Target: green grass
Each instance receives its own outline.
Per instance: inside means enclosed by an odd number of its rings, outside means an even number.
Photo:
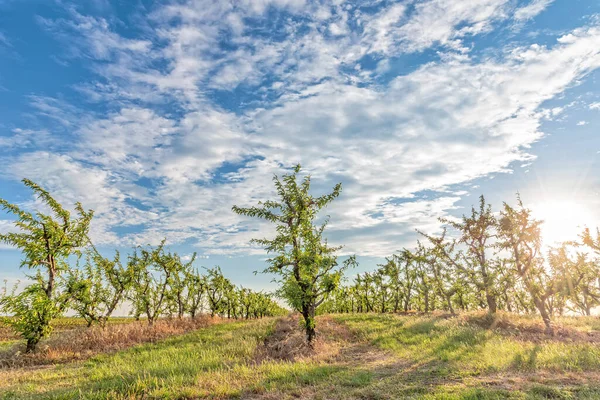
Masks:
[[[84,327],[88,324],[82,318],[72,317],[62,317],[52,320],[51,325],[54,332],[60,332],[72,329]],[[0,317],[0,347],[7,342],[14,342],[14,340],[19,339],[19,334],[14,331],[8,322],[12,317]],[[129,317],[111,317],[107,323],[111,325],[116,324],[122,324],[134,322],[136,319]]]
[[[595,384],[593,378],[600,376],[600,350],[594,344],[550,342],[533,343],[519,340],[463,323],[460,319],[369,314],[365,315],[335,315],[330,318],[356,336],[341,335],[338,331],[326,332],[328,342],[340,348],[339,352],[328,358],[317,357],[293,362],[271,361],[256,364],[254,357],[257,347],[274,327],[274,319],[217,324],[189,334],[165,340],[158,343],[138,346],[113,354],[98,356],[88,361],[32,370],[0,370],[0,399],[44,399],[215,398],[234,398],[263,397],[269,399],[304,398],[327,399],[527,399],[600,399],[600,383]],[[593,329],[579,321],[582,329]]]
[[[154,344],[141,345],[115,354],[99,356],[82,363],[60,366],[48,370],[20,373],[6,373],[8,385],[0,386],[5,398],[80,398],[84,392],[87,398],[127,398],[133,396],[146,396],[163,397],[170,393],[174,396],[188,392],[187,387],[196,387],[198,395],[208,392],[197,386],[197,375],[217,370],[226,370],[228,366],[248,360],[259,340],[266,335],[273,321],[264,320],[254,324],[235,323],[229,324],[221,324],[183,336],[173,338]]]
[[[518,340],[514,337],[507,337],[475,326],[458,324],[456,320],[431,317],[380,315],[338,315],[335,319],[347,325],[361,337],[382,349],[392,351],[400,357],[419,363],[429,364],[436,373],[452,377],[457,377],[487,373],[509,371],[527,371],[544,370],[558,372],[581,371],[600,371],[600,346],[588,343],[565,343],[558,341],[535,343]]]
[[[257,365],[252,360],[256,347],[268,334],[274,323],[273,318],[256,321],[218,324],[199,331],[153,344],[139,346],[115,354],[99,356],[82,363],[58,366],[49,369],[28,371],[22,370],[0,372],[0,399],[41,398],[64,399],[186,398],[206,397],[219,398],[238,397],[243,393],[261,393],[313,385],[342,370],[339,366],[308,362],[291,363],[287,362],[267,362]],[[343,384],[358,386],[365,383],[365,377],[341,376]]]
[[[360,338],[383,350],[389,351],[396,357],[408,361],[405,371],[394,376],[397,386],[404,382],[409,388],[413,380],[419,380],[421,384],[427,382],[435,388],[422,397],[446,399],[465,398],[600,398],[600,387],[579,387],[562,388],[566,383],[544,385],[543,380],[550,381],[556,378],[600,372],[600,349],[596,344],[582,343],[565,343],[558,341],[545,341],[538,343],[523,341],[474,326],[460,323],[454,318],[378,315],[338,315],[333,318],[346,325]],[[530,377],[537,381],[543,375],[542,383],[524,390],[510,391],[467,387],[464,383],[484,381],[486,376],[507,376],[520,379]]]

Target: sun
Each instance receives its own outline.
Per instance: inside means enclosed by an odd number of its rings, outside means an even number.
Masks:
[[[533,216],[538,219],[544,221],[541,227],[541,234],[544,246],[550,246],[567,241],[577,240],[579,234],[581,234],[586,226],[594,226],[595,221],[592,213],[584,205],[571,201],[552,201],[539,203],[531,208]]]

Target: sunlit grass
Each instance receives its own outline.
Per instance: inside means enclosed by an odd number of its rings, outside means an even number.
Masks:
[[[593,344],[552,341],[533,343],[465,323],[464,319],[452,318],[358,314],[354,315],[332,315],[333,320],[348,328],[356,337],[326,337],[341,344],[341,351],[327,358],[308,358],[291,361],[269,360],[257,363],[256,350],[274,327],[274,319],[235,322],[210,326],[191,333],[152,344],[141,345],[117,353],[98,356],[84,362],[67,364],[39,370],[0,370],[0,399],[29,398],[77,399],[184,398],[245,398],[264,397],[268,399],[312,398],[319,399],[543,399],[600,398],[600,387],[569,380],[580,375],[600,371],[600,352]],[[369,362],[354,358],[363,356],[362,351],[373,353]],[[590,329],[589,325],[579,324],[581,329]]]
[[[252,354],[259,340],[265,336],[273,321],[265,320],[249,324],[239,323],[223,324],[182,336],[165,340],[159,343],[139,346],[111,355],[98,356],[86,362],[58,367],[48,370],[28,372],[0,372],[0,389],[16,397],[42,395],[53,398],[78,398],[84,392],[87,398],[125,398],[133,396],[155,396],[162,397],[163,393],[178,391],[185,387],[196,388],[203,392],[197,385],[197,377],[199,373],[230,367],[237,363],[247,361]]]
[[[348,326],[361,337],[382,349],[392,351],[398,356],[419,363],[429,365],[432,371],[441,376],[456,377],[507,371],[529,371],[542,370],[562,372],[571,371],[600,371],[600,349],[597,345],[588,343],[565,343],[558,341],[546,341],[542,343],[534,343],[500,335],[495,332],[466,324],[459,324],[456,319],[450,318],[380,315],[340,315],[333,317]]]

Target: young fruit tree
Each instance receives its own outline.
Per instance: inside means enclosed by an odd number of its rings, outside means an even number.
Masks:
[[[114,259],[105,258],[92,245],[87,253],[86,262],[82,270],[76,270],[70,271],[67,287],[73,301],[70,307],[82,318],[86,321],[88,327],[97,324],[104,328],[112,314],[129,293],[133,279],[133,271],[129,268],[123,266],[120,260],[120,254],[116,251]]]
[[[521,280],[532,301],[542,318],[546,327],[546,333],[553,335],[554,331],[551,319],[551,311],[549,305],[549,299],[556,291],[556,276],[546,269],[541,252],[541,240],[540,227],[543,222],[535,219],[531,214],[531,210],[525,208],[520,198],[517,197],[518,207],[514,208],[505,203],[498,222],[499,240],[498,246],[509,253],[513,270]]]
[[[496,230],[497,222],[492,210],[491,205],[487,204],[482,194],[479,199],[479,208],[472,207],[470,216],[463,215],[460,222],[442,218],[441,221],[457,231],[459,235],[458,239],[449,241],[442,238],[434,238],[425,234],[435,246],[441,257],[461,275],[465,277],[485,296],[488,312],[492,314],[497,312],[500,288],[498,283],[500,279],[497,265],[491,257],[494,245],[493,241],[496,237]],[[455,256],[451,251],[460,246],[465,246],[464,251],[458,251]]]
[[[211,317],[213,317],[218,314],[223,314],[228,310],[230,311],[227,300],[228,298],[228,294],[234,291],[235,287],[223,274],[220,267],[216,266],[216,267],[207,269],[207,284],[206,291]],[[229,313],[228,318],[232,317]]]
[[[191,278],[192,265],[196,257],[196,253],[192,254],[191,258],[186,262],[183,261],[179,255],[175,253],[172,255],[173,263],[173,270],[172,279],[168,296],[170,312],[176,314],[179,319],[183,318],[185,313],[189,308],[188,300],[190,300],[187,292],[190,282],[187,281]]]
[[[201,312],[203,307],[207,288],[207,281],[205,276],[201,275],[197,269],[191,269],[186,272],[186,276],[185,280],[186,288],[185,292],[187,308],[191,318],[195,319],[197,315]]]
[[[15,224],[19,231],[0,235],[0,241],[21,249],[24,256],[20,266],[35,270],[35,275],[28,277],[34,282],[18,293],[14,289],[11,294],[5,293],[0,300],[0,305],[3,312],[13,316],[9,321],[27,342],[26,352],[30,352],[34,350],[41,339],[51,333],[50,321],[61,315],[67,306],[70,296],[62,281],[62,273],[69,270],[67,259],[74,254],[80,255],[80,248],[88,243],[88,230],[94,211],[85,211],[79,202],[75,207],[78,217],[72,218],[70,212],[62,207],[48,192],[30,180],[24,179],[23,183],[32,190],[37,197],[49,210],[49,214],[27,212],[3,199],[0,199],[0,206],[17,217]]]
[[[263,246],[267,252],[274,255],[268,261],[270,265],[262,272],[280,275],[278,295],[287,300],[291,306],[302,314],[308,343],[312,345],[315,334],[315,309],[326,299],[327,295],[338,287],[343,271],[347,268],[356,264],[355,257],[348,258],[339,266],[335,253],[342,247],[331,247],[322,236],[328,220],[319,225],[316,222],[319,212],[337,197],[341,191],[341,184],[337,184],[331,193],[318,197],[313,197],[310,193],[310,176],[305,176],[300,183],[297,178],[301,168],[298,164],[292,173],[283,175],[282,179],[275,175],[273,179],[278,197],[278,199],[259,202],[258,206],[246,208],[234,206],[233,211],[241,215],[264,219],[276,225],[277,235],[272,239],[254,239],[253,242]]]
[[[133,307],[133,315],[137,318],[141,315],[145,315],[149,326],[153,326],[154,322],[163,314],[168,307],[168,300],[173,279],[173,275],[177,272],[177,260],[171,253],[167,253],[164,249],[165,243],[164,239],[157,247],[139,248],[129,258],[129,263],[128,268],[132,269],[133,279],[129,298]]]

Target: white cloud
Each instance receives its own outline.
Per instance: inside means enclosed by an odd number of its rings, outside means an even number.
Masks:
[[[6,36],[3,32],[0,32],[0,45],[8,47],[12,47],[12,45]]]
[[[549,6],[555,1],[553,0],[533,0],[526,5],[515,10],[514,15],[514,19],[519,22],[529,20],[533,18],[545,10]]]
[[[382,210],[396,209],[401,210],[408,205],[394,205],[386,199],[404,198],[423,190],[438,190],[496,172],[506,171],[511,162],[532,159],[523,150],[542,136],[539,127],[543,113],[537,110],[543,102],[560,93],[584,74],[600,66],[600,33],[596,27],[575,32],[576,38],[550,49],[536,47],[513,50],[505,61],[489,61],[479,64],[461,60],[429,64],[408,75],[396,78],[385,91],[328,83],[312,89],[315,94],[283,102],[276,108],[262,111],[255,115],[257,129],[268,144],[261,155],[283,163],[302,162],[320,179],[329,182],[344,180],[346,195],[333,208],[331,229],[351,231],[358,228],[395,223],[399,226],[411,226],[411,222],[403,219],[404,213],[385,212],[382,220],[370,216]],[[370,244],[361,251],[368,251]]]
[[[79,150],[79,158],[94,162],[104,167],[131,173],[132,179],[145,173],[151,172],[162,157],[160,149],[169,144],[174,138],[177,128],[172,120],[159,116],[150,110],[137,107],[135,108],[123,108],[117,113],[109,115],[107,118],[94,120],[81,126],[77,132],[80,137]]]
[[[147,54],[151,47],[151,42],[147,40],[138,40],[125,38],[111,31],[109,23],[105,19],[82,15],[72,8],[69,11],[70,19],[49,20],[38,16],[38,22],[47,29],[52,31],[57,35],[62,36],[69,42],[79,42],[80,46],[70,48],[78,51],[71,56],[85,56],[105,60],[114,60],[115,58],[122,57],[127,53],[135,53],[144,52]],[[76,31],[78,35],[68,35]]]
[[[578,121],[576,125],[579,126],[583,126],[588,124],[588,122],[584,120],[580,120],[582,121]]]
[[[37,146],[47,146],[53,141],[50,133],[46,130],[36,130],[16,128],[12,130],[12,135],[6,136],[0,136],[0,146],[6,149],[11,148],[21,148]]]
[[[158,215],[152,211],[144,211],[128,203],[129,199],[135,198],[139,201],[143,201],[143,189],[138,187],[133,191],[127,190],[133,186],[131,182],[120,179],[117,172],[90,166],[78,161],[67,155],[59,155],[41,151],[36,151],[23,154],[14,159],[10,160],[9,174],[16,179],[29,178],[41,184],[66,206],[71,207],[77,202],[81,202],[86,209],[94,209],[96,217],[93,223],[91,233],[93,239],[100,244],[110,243],[114,244],[120,241],[119,237],[111,230],[115,226],[125,226],[149,223],[157,219]],[[36,203],[28,207],[40,206]]]
[[[590,104],[589,107],[591,110],[600,110],[600,102],[597,102]]]
[[[158,243],[165,235],[171,243],[193,240],[203,254],[259,252],[248,244],[250,238],[271,234],[271,227],[239,217],[231,212],[232,204],[249,205],[273,195],[271,176],[300,161],[314,176],[315,191],[321,193],[343,180],[343,195],[330,207],[332,242],[347,244],[347,250],[364,255],[388,255],[413,237],[415,227],[433,233],[439,226],[437,219],[454,209],[461,195],[450,191],[452,186],[496,173],[511,171],[511,163],[528,164],[534,159],[527,148],[542,137],[541,120],[559,114],[562,109],[542,110],[542,103],[557,96],[600,66],[600,29],[595,26],[576,29],[551,46],[531,45],[498,52],[497,58],[474,58],[465,51],[465,39],[491,31],[495,23],[512,17],[520,21],[541,7],[538,0],[536,10],[515,10],[512,0],[449,1],[425,0],[408,7],[406,3],[393,4],[371,13],[360,7],[285,1],[243,2],[234,7],[232,3],[203,1],[173,4],[153,11],[146,39],[126,39],[116,34],[106,20],[73,14],[70,21],[41,21],[60,37],[64,30],[79,32],[69,56],[86,58],[100,79],[77,86],[79,91],[91,95],[90,101],[109,103],[109,112],[97,115],[48,97],[31,98],[40,115],[57,120],[71,132],[74,142],[57,154],[38,150],[12,157],[5,164],[15,178],[26,176],[43,184],[69,205],[78,200],[98,213],[92,232],[100,243]],[[446,51],[437,59],[381,85],[374,74],[392,73],[391,58],[440,46]],[[282,19],[278,39],[252,34],[266,11],[276,7],[303,18]],[[211,98],[211,90],[230,91],[239,87],[255,96],[233,113]],[[364,55],[371,55],[378,64],[372,69],[355,67]],[[139,232],[119,236],[112,228],[140,225]],[[438,196],[423,198],[420,191],[439,191]],[[230,51],[219,46],[224,37],[230,38]],[[29,143],[24,139],[10,139],[15,143]],[[350,31],[351,24],[362,28]]]
[[[483,33],[491,30],[493,22],[508,17],[505,10],[510,0],[475,0],[467,1],[425,0],[415,4],[414,14],[409,18],[405,17],[407,6],[403,4],[397,4],[381,12],[368,27],[374,32],[372,43],[373,50],[385,53],[392,51],[403,51],[408,52],[421,51],[437,44],[453,47],[459,45],[454,41],[459,41],[466,37]]]

